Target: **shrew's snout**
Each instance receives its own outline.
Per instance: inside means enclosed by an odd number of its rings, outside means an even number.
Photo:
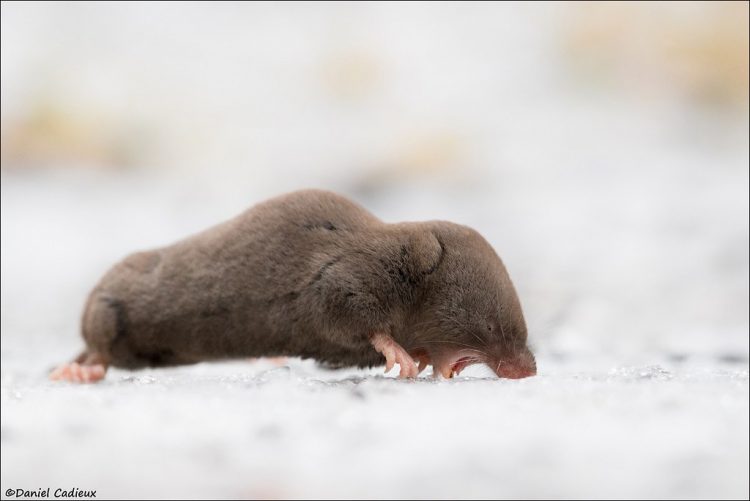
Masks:
[[[501,360],[493,367],[497,375],[502,378],[517,379],[534,376],[537,374],[536,364],[534,356],[528,349],[525,349],[509,359]]]

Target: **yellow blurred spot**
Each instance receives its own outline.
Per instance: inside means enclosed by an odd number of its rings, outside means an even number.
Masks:
[[[50,101],[40,100],[33,105],[23,117],[3,121],[1,138],[2,144],[2,167],[14,167],[61,166],[79,165],[105,167],[122,167],[129,166],[138,161],[143,151],[143,145],[132,130],[127,130],[115,120],[82,111],[72,111],[66,110]]]
[[[395,164],[408,173],[415,175],[430,175],[458,167],[465,150],[462,139],[457,134],[443,131],[407,138],[397,151]]]
[[[364,51],[354,52],[341,53],[328,57],[321,66],[322,79],[326,89],[332,96],[344,100],[352,100],[361,99],[373,92],[380,80],[381,74],[381,66],[374,55]]]
[[[670,93],[698,103],[731,106],[746,106],[748,101],[748,2],[696,2],[692,3],[672,2],[585,2],[574,4],[568,12],[570,19],[566,33],[565,47],[570,67],[586,81],[600,85],[619,86],[636,93]]]

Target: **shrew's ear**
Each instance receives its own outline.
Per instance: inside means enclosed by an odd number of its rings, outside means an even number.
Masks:
[[[419,229],[410,234],[408,241],[408,249],[411,263],[413,267],[413,271],[418,275],[428,275],[434,272],[438,267],[442,261],[444,249],[441,243],[432,231]]]

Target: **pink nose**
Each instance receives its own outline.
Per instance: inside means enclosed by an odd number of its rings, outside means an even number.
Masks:
[[[530,351],[526,351],[519,354],[513,359],[506,361],[504,361],[497,366],[496,371],[497,375],[502,378],[517,379],[534,376],[537,374],[535,358]]]
[[[509,364],[502,364],[496,371],[498,376],[502,378],[515,379],[519,379],[534,376],[536,375],[536,367],[524,367],[519,365]]]

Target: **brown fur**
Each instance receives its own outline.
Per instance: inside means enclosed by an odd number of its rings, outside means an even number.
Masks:
[[[371,366],[383,363],[383,357],[370,346],[369,338],[375,332],[386,332],[409,351],[424,350],[434,354],[450,347],[473,346],[498,362],[527,352],[525,323],[518,298],[503,264],[489,244],[473,229],[447,222],[385,224],[358,205],[332,192],[308,190],[283,195],[259,204],[235,218],[165,248],[133,254],[112,268],[89,295],[81,326],[89,353],[96,353],[115,366],[130,368],[182,364],[239,357],[296,356],[315,359],[330,366]]]

